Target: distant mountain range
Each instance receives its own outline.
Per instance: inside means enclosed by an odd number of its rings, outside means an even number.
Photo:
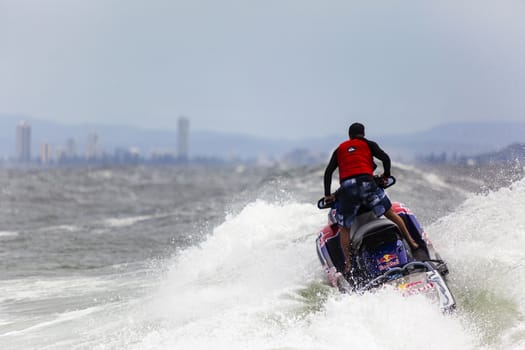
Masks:
[[[112,154],[117,148],[137,148],[145,157],[156,151],[168,151],[175,152],[177,145],[177,130],[144,129],[126,126],[94,124],[65,124],[14,115],[0,115],[0,156],[11,158],[15,155],[16,127],[20,120],[27,120],[32,128],[32,155],[37,155],[41,143],[46,142],[55,147],[65,147],[67,139],[75,139],[79,153],[84,153],[89,133],[96,133],[104,150]],[[423,132],[400,134],[389,134],[374,138],[391,156],[403,161],[411,161],[415,156],[436,153],[472,155],[499,150],[513,143],[525,143],[525,122],[473,122],[471,123],[451,123],[441,125]],[[198,157],[239,158],[243,159],[260,157],[279,158],[298,150],[309,152],[327,157],[338,143],[342,141],[346,135],[346,130],[337,135],[299,140],[271,139],[240,134],[190,130],[190,157]]]
[[[425,155],[432,153],[438,154],[442,153],[462,155],[477,155],[483,153],[498,151],[513,143],[521,143],[525,142],[525,122],[509,122],[500,121],[496,122],[463,122],[443,124],[422,132],[416,133],[409,133],[401,135],[386,135],[380,139],[381,143],[393,153],[396,153],[401,156],[405,155],[409,157]]]

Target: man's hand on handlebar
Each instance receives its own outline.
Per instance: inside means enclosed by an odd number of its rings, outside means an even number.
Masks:
[[[330,195],[328,196],[324,196],[323,199],[326,204],[333,203],[335,200],[335,195]]]

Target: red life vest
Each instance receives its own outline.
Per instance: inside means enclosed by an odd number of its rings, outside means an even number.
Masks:
[[[367,142],[363,139],[357,138],[353,138],[340,144],[337,151],[337,159],[339,171],[339,178],[342,180],[358,175],[368,174],[373,176],[373,160],[371,152]]]

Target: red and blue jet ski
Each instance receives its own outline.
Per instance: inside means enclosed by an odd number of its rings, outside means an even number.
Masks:
[[[403,238],[397,225],[384,217],[378,218],[370,211],[362,210],[356,217],[351,228],[351,257],[352,269],[350,273],[344,274],[344,256],[340,243],[337,223],[329,220],[329,223],[319,234],[316,240],[316,246],[319,259],[330,284],[345,293],[370,291],[385,286],[391,286],[401,292],[405,296],[423,294],[436,302],[444,312],[449,312],[455,309],[456,301],[447,285],[445,277],[449,272],[446,264],[436,252],[427,236],[422,231],[414,216],[400,213],[410,233],[421,248],[412,252],[408,244]],[[320,209],[330,208],[333,213],[335,203],[325,203],[322,198],[317,204]],[[392,178],[389,183],[379,184],[385,188],[394,184],[396,179]]]

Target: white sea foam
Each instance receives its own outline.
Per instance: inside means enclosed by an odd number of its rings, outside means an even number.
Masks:
[[[476,336],[458,317],[446,317],[427,299],[417,297],[408,299],[391,290],[360,296],[339,295],[326,286],[316,291],[315,286],[322,278],[314,247],[315,228],[324,225],[324,216],[312,205],[297,204],[279,205],[258,201],[249,205],[237,216],[228,217],[201,245],[183,251],[175,260],[166,282],[150,310],[164,321],[163,326],[148,333],[136,348],[141,349],[201,349],[213,344],[213,349],[328,349],[339,348],[372,349],[398,348],[409,349],[479,349]],[[436,331],[447,336],[435,338]]]
[[[406,164],[398,163],[394,163],[396,168],[399,168],[412,173],[417,174],[423,178],[426,182],[432,186],[443,189],[447,189],[456,191],[465,194],[469,193],[460,187],[452,185],[448,183],[440,176],[434,173],[422,170],[414,166]],[[473,180],[468,182],[473,182],[477,184],[482,184],[477,180]]]
[[[91,292],[107,290],[114,282],[106,280],[100,277],[70,278],[56,278],[48,279],[38,278],[12,279],[4,281],[0,284],[0,303],[7,300],[14,301],[29,301],[50,298],[67,297],[79,295],[83,295],[88,287]]]
[[[145,216],[139,216],[120,218],[114,218],[106,219],[105,222],[108,226],[113,227],[123,227],[130,226],[138,222],[154,218],[156,217],[151,215],[147,215]]]
[[[76,319],[83,318],[90,314],[101,310],[103,307],[92,307],[88,308],[79,310],[75,310],[53,315],[47,316],[46,319],[39,322],[29,327],[19,330],[15,330],[3,333],[0,333],[0,338],[7,337],[18,336],[22,336],[27,333],[36,331],[45,328],[52,327],[65,322],[69,322]]]
[[[56,225],[58,226],[54,226],[44,227],[39,230],[46,232],[49,231],[55,231],[74,232],[80,230],[80,228],[79,226],[71,225]]]
[[[525,326],[525,303],[522,298],[525,288],[525,276],[522,271],[525,264],[525,221],[522,216],[525,211],[525,179],[497,191],[471,197],[453,213],[429,227],[434,243],[446,256],[451,269],[451,276],[460,307],[473,323],[479,327],[486,342],[496,349],[522,349],[525,339],[523,330]]]
[[[0,238],[3,237],[16,237],[20,234],[18,232],[12,231],[0,231]]]

